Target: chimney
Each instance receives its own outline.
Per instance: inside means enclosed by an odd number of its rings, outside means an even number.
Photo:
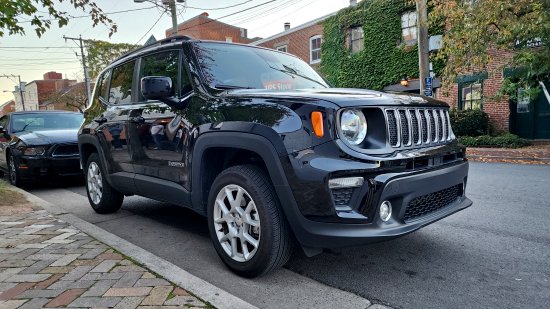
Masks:
[[[200,14],[200,16],[209,17],[209,14],[206,12],[202,12],[204,13]]]
[[[350,6],[352,6],[352,7],[357,5],[357,0],[350,0]]]
[[[286,31],[290,29],[290,22],[285,22],[284,25],[284,30]]]

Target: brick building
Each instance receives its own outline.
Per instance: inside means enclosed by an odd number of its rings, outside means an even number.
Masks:
[[[85,82],[78,82],[51,94],[47,99],[40,107],[45,110],[61,110],[78,111],[83,112],[87,104],[87,99],[86,86]],[[89,88],[94,89],[95,84],[91,83]]]
[[[47,102],[49,96],[54,93],[75,84],[76,80],[63,79],[62,74],[53,71],[44,74],[42,80],[35,80],[26,84],[23,92],[24,106],[27,111],[33,110],[46,109],[45,103]],[[23,107],[21,99],[21,95],[17,86],[13,93],[15,100],[15,107],[16,111],[22,111]]]
[[[178,30],[177,35],[182,35],[189,36],[196,39],[208,40],[223,41],[247,44],[260,38],[248,38],[248,33],[247,29],[234,26],[210,18],[208,13],[205,12],[179,24],[178,25]],[[172,28],[165,30],[166,37],[172,36]]]
[[[0,105],[0,117],[1,117],[8,114],[9,113],[15,111],[15,100],[10,100]]]
[[[336,12],[334,12],[293,28],[291,28],[289,23],[284,23],[284,31],[264,39],[259,40],[252,43],[250,45],[260,46],[290,53],[300,58],[317,69],[321,60],[321,47],[323,31],[322,21],[336,14]]]

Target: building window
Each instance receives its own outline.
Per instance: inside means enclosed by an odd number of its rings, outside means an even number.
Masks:
[[[233,42],[233,38],[229,36],[226,37],[226,42]]]
[[[474,83],[462,84],[461,87],[461,100],[459,108],[463,110],[470,109],[482,109],[483,91],[482,82],[472,82]]]
[[[275,48],[277,49],[275,50],[287,53],[288,51],[288,45],[282,45]]]
[[[321,47],[322,39],[321,35],[317,35],[310,38],[310,64],[319,63],[321,60]]]
[[[417,18],[416,11],[409,11],[401,14],[401,22],[402,36],[403,42],[407,45],[415,45],[417,38]]]
[[[363,28],[361,27],[355,27],[350,29],[350,47],[351,53],[356,53],[362,51],[364,48],[364,37]]]

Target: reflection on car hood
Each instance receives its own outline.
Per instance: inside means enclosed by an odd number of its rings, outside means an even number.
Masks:
[[[33,131],[28,131],[18,132],[14,134],[21,140],[28,145],[41,145],[63,143],[76,143],[77,139],[78,129],[65,129],[63,130],[55,130]]]
[[[343,107],[356,106],[381,105],[433,105],[448,106],[446,103],[427,97],[416,94],[384,92],[363,89],[343,88],[324,88],[322,89],[307,89],[285,90],[280,91],[274,90],[252,89],[240,89],[227,91],[226,95],[230,97],[265,97],[282,98],[286,97],[299,98],[316,99],[328,101]]]

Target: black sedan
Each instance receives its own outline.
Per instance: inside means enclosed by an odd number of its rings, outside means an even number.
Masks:
[[[29,111],[25,112],[13,112],[0,118],[0,176],[6,172],[9,174],[9,180],[13,185],[20,186],[22,182],[49,177],[83,175],[79,162],[79,156],[77,140],[77,132],[83,120],[83,115],[75,112],[61,111]]]

